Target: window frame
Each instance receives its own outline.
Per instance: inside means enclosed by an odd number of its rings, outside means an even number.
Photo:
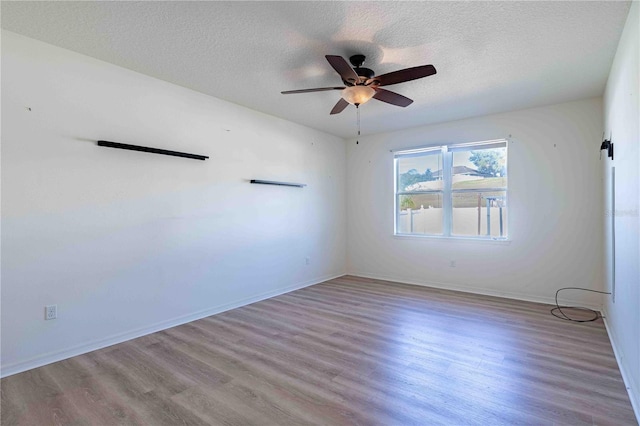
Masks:
[[[394,178],[394,200],[393,204],[394,212],[394,237],[407,237],[453,239],[468,239],[480,241],[510,241],[510,214],[506,214],[507,232],[505,236],[476,235],[453,235],[453,194],[464,193],[495,192],[504,192],[506,205],[508,206],[509,192],[509,156],[509,139],[503,138],[493,140],[465,143],[443,144],[397,150],[393,150]],[[507,179],[505,187],[474,189],[452,189],[453,152],[470,151],[477,147],[479,149],[506,148],[506,173]],[[399,216],[401,211],[398,207],[402,195],[432,194],[442,193],[442,232],[438,234],[404,233],[398,232]],[[398,191],[399,175],[398,159],[403,157],[428,155],[428,152],[439,152],[442,156],[442,189],[436,190],[412,191]]]

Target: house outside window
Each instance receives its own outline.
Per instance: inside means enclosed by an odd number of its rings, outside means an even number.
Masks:
[[[395,176],[395,235],[423,235],[487,239],[507,239],[508,234],[507,215],[507,141],[502,139],[489,141],[450,145],[442,145],[394,152]]]

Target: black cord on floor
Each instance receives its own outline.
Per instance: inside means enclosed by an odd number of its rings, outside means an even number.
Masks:
[[[558,295],[560,291],[567,290],[577,290],[586,291],[603,294],[611,294],[611,292],[606,292],[574,287],[566,287],[558,289],[556,293],[555,298],[556,307],[550,310],[551,314],[558,318],[569,321],[581,323],[594,321],[601,317],[600,313],[592,309],[584,307],[570,306],[560,306],[558,302]],[[562,309],[572,309],[579,310],[591,313],[593,317],[588,319],[582,320],[576,319],[569,317]]]

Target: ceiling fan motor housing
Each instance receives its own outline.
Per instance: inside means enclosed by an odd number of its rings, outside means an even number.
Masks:
[[[365,77],[367,79],[373,78],[375,74],[376,73],[372,70],[368,68],[355,68],[354,70],[357,74],[357,75],[361,77]]]

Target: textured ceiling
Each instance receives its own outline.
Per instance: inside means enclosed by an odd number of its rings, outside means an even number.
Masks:
[[[387,87],[416,101],[405,109],[373,100],[361,107],[362,134],[367,134],[602,95],[630,2],[533,2],[181,2],[123,2],[101,1],[77,2],[2,2],[2,28],[143,73],[263,112],[344,137],[355,136],[356,111],[352,105],[339,115],[329,116],[329,112],[340,96],[338,91],[283,95],[279,91],[340,85],[342,81],[325,60],[326,53],[347,57],[360,52],[368,57],[365,65],[380,74],[423,64],[433,64],[439,72],[435,76]]]

